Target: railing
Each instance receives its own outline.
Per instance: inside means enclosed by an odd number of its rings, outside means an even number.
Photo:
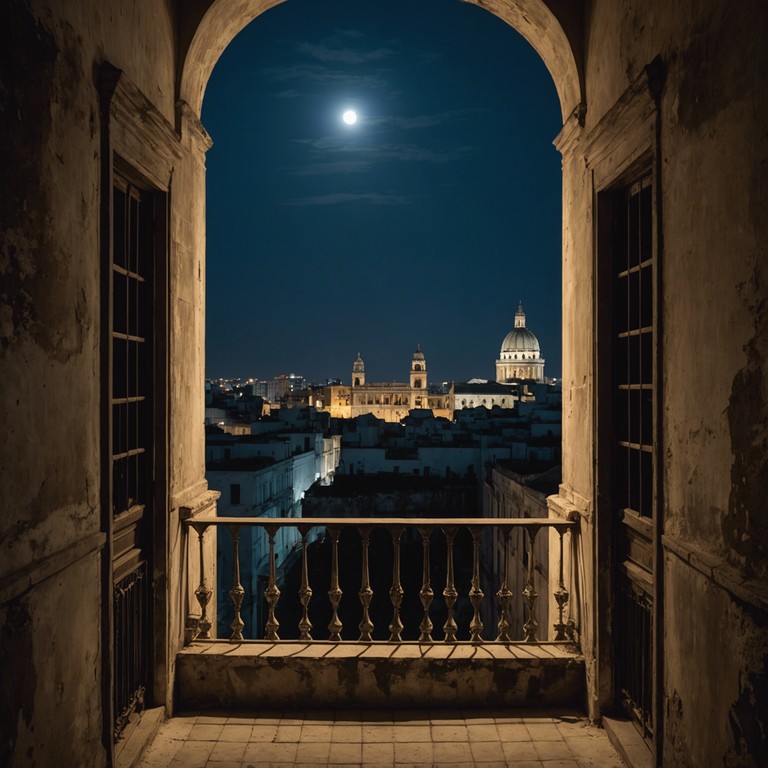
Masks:
[[[564,536],[575,533],[577,522],[550,518],[284,518],[196,517],[184,521],[197,535],[201,580],[194,593],[201,608],[194,639],[203,640],[215,639],[214,623],[207,612],[212,592],[205,577],[206,571],[204,537],[209,528],[227,528],[233,548],[232,586],[229,592],[234,616],[229,640],[236,643],[244,640],[241,612],[245,591],[241,583],[240,532],[246,526],[260,527],[267,533],[269,552],[269,571],[264,596],[268,609],[264,629],[264,640],[279,641],[280,624],[276,608],[281,595],[277,582],[275,539],[278,529],[288,526],[296,527],[301,537],[301,583],[296,592],[301,608],[297,625],[299,641],[313,641],[309,607],[314,595],[309,576],[308,537],[312,529],[325,527],[331,548],[329,588],[327,592],[331,615],[327,628],[330,641],[341,642],[344,626],[340,617],[340,608],[344,594],[340,584],[339,540],[343,530],[357,531],[361,550],[358,599],[360,620],[354,640],[372,643],[374,627],[370,611],[373,598],[369,552],[372,534],[380,529],[388,532],[392,547],[392,577],[388,596],[392,614],[388,642],[401,643],[404,628],[401,613],[405,591],[401,582],[401,547],[404,532],[409,529],[420,541],[422,549],[420,603],[419,643],[459,643],[456,604],[461,596],[457,587],[455,560],[457,537],[469,532],[472,564],[466,595],[471,605],[471,619],[468,623],[470,643],[513,642],[511,621],[513,594],[511,589],[513,569],[512,537],[524,531],[526,544],[525,587],[520,591],[527,617],[522,627],[525,642],[539,642],[539,627],[536,619],[537,587],[536,537],[553,530],[558,534],[559,554],[553,598],[557,608],[557,620],[553,625],[555,641],[565,642],[574,641],[573,623],[565,617],[570,595],[564,581]],[[502,537],[503,565],[495,595],[499,619],[492,638],[483,639],[485,627],[481,615],[481,607],[486,596],[481,586],[481,540],[484,533],[494,530]],[[444,541],[445,572],[442,593],[446,615],[442,628],[443,639],[434,639],[431,606],[435,598],[431,572],[434,532],[440,532]]]
[[[115,714],[114,735],[115,741],[119,738],[132,713],[143,708],[148,669],[148,653],[145,630],[148,619],[148,596],[149,584],[146,561],[142,561],[136,568],[121,579],[114,587],[115,666],[114,707]]]

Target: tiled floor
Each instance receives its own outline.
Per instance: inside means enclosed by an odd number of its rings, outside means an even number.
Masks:
[[[622,763],[603,730],[590,726],[580,715],[510,711],[481,710],[460,712],[333,712],[185,713],[164,723],[139,768],[261,768],[265,766],[347,766],[421,768],[459,768],[468,766],[530,768],[622,768]]]

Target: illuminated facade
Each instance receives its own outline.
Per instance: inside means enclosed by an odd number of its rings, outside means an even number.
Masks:
[[[496,363],[496,379],[500,384],[516,379],[531,379],[537,381],[544,381],[544,360],[541,355],[538,339],[526,326],[526,317],[520,302],[515,315],[515,326],[505,337],[500,350],[500,356]]]
[[[364,362],[359,353],[353,364],[351,386],[331,386],[326,388],[326,409],[330,411],[332,417],[351,418],[369,413],[385,421],[399,422],[413,409],[430,409],[436,417],[452,418],[451,395],[429,393],[428,388],[426,362],[422,349],[418,346],[412,357],[408,383],[402,382],[368,383],[365,379],[365,369]]]

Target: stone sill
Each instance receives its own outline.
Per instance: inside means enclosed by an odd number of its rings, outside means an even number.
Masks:
[[[178,707],[182,709],[233,708],[258,708],[355,707],[364,708],[397,707],[422,708],[502,706],[506,707],[583,706],[586,691],[584,659],[568,645],[556,643],[526,644],[487,643],[482,645],[460,644],[292,642],[269,643],[256,641],[239,643],[213,641],[196,643],[177,654]]]
[[[252,641],[232,642],[220,640],[197,640],[181,651],[179,656],[201,654],[235,656],[282,658],[324,658],[405,659],[461,659],[532,660],[539,659],[584,660],[572,644],[547,641],[538,643],[511,643],[487,642],[480,644],[461,642],[455,644],[406,642],[396,643],[377,641],[366,643],[351,641],[334,642],[328,641],[294,641],[288,640],[276,642],[256,640]]]

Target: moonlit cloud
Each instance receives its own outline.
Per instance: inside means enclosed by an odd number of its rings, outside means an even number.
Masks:
[[[412,202],[416,197],[392,194],[384,194],[372,192],[356,192],[354,193],[332,193],[295,199],[286,201],[282,204],[292,206],[325,206],[359,202],[365,202],[373,205],[388,206],[406,205]]]
[[[290,174],[296,176],[303,176],[343,174],[362,172],[369,169],[371,164],[365,161],[338,161],[334,162],[318,163],[299,167],[290,171]]]
[[[427,114],[411,116],[393,116],[373,117],[368,122],[375,126],[405,130],[427,128],[454,122],[465,119],[478,112],[477,108],[447,111],[433,114]]]
[[[460,159],[474,152],[476,148],[469,146],[459,146],[442,149],[437,149],[413,143],[382,143],[366,145],[351,145],[341,137],[327,136],[316,139],[300,139],[295,142],[308,148],[313,159],[324,157],[322,161],[309,163],[289,172],[295,175],[308,175],[323,172],[323,168],[334,166],[338,163],[347,163],[346,167],[341,168],[342,173],[358,172],[366,170],[377,163],[383,163],[391,161],[440,164]],[[328,154],[335,154],[344,157],[354,157],[354,160],[326,160]],[[336,172],[333,168],[328,172]]]
[[[284,66],[268,67],[261,70],[261,76],[275,82],[284,82],[295,81],[313,84],[327,84],[348,87],[352,86],[357,87],[383,88],[389,86],[382,74],[375,71],[362,75],[311,63],[297,63]]]
[[[392,55],[393,51],[388,48],[378,48],[373,50],[357,49],[349,47],[340,47],[322,44],[301,43],[298,48],[299,52],[323,62],[333,62],[345,64],[362,64],[385,59]]]

